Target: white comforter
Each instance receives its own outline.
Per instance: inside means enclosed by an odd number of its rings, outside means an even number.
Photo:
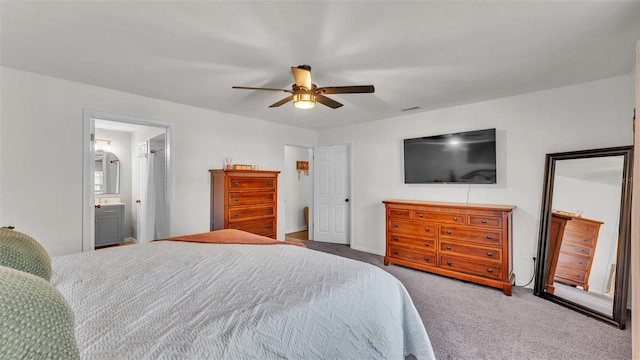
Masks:
[[[75,312],[77,339],[83,359],[399,359],[411,353],[421,360],[434,358],[430,342],[420,318],[404,286],[390,274],[368,264],[291,245],[223,245],[161,241],[52,258],[52,283],[67,298]]]

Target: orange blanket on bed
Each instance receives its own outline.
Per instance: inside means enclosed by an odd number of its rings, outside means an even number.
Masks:
[[[158,240],[195,242],[202,243],[227,244],[240,244],[263,245],[269,245],[286,244],[307,247],[302,243],[287,241],[279,241],[263,236],[239,230],[231,229],[223,229],[204,233],[180,236],[162,239]]]

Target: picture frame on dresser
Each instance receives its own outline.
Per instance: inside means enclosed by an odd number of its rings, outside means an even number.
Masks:
[[[627,300],[629,283],[630,257],[631,178],[632,168],[632,146],[615,147],[547,154],[545,161],[545,178],[542,200],[540,234],[534,288],[535,295],[624,329],[628,315]]]
[[[516,206],[510,205],[488,205],[402,200],[385,200],[386,226],[386,255],[383,260],[385,266],[391,263],[492,287],[501,289],[505,295],[511,296],[515,277],[512,270],[512,213]]]

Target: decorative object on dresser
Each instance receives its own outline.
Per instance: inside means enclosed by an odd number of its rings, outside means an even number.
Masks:
[[[229,229],[236,229],[270,237],[275,239],[277,235],[277,183],[279,171],[249,170],[231,170],[213,169],[209,171],[211,175],[211,199],[210,230]]]
[[[549,269],[546,281],[546,291],[554,294],[554,281],[573,286],[581,286],[584,291],[589,291],[589,278],[600,227],[603,222],[575,216],[570,213],[553,211],[549,236],[548,269]]]
[[[506,205],[484,205],[401,200],[384,200],[386,215],[386,254],[384,264],[392,263],[480,284],[502,289],[505,295],[511,295],[514,278],[512,272],[511,219],[514,206]]]

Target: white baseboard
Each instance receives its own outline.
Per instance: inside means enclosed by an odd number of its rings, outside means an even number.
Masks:
[[[307,227],[305,226],[300,226],[302,227],[291,228],[293,229],[288,229],[284,232],[287,233],[291,233],[303,231],[307,230]]]
[[[352,249],[369,253],[377,255],[384,256],[386,255],[384,251],[381,252],[379,251],[367,248],[355,246],[352,244],[350,244],[351,249]]]
[[[138,243],[136,239],[132,237],[128,237],[123,240],[126,242],[131,242],[135,244],[137,244]]]

